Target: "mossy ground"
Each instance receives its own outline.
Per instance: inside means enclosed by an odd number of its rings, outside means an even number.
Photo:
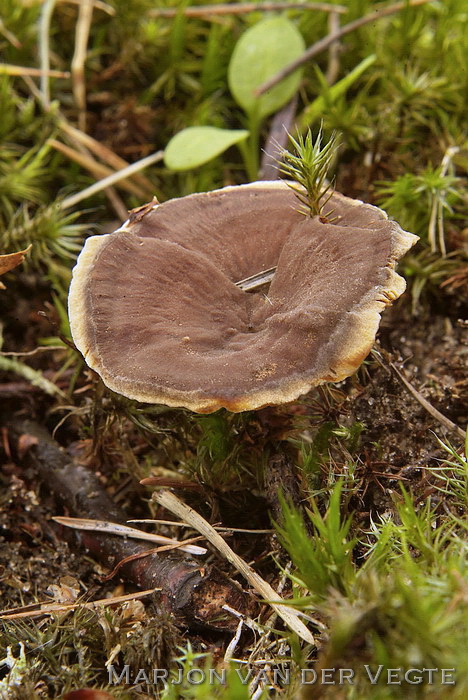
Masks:
[[[94,6],[85,66],[86,132],[110,150],[104,155],[85,151],[90,172],[53,144],[60,142],[81,153],[84,145],[68,130],[84,120],[76,102],[76,77],[50,78],[50,106],[38,81],[3,67],[0,76],[0,254],[34,246],[25,265],[6,276],[1,298],[0,415],[3,424],[0,478],[0,588],[2,609],[45,600],[50,584],[71,585],[69,577],[94,598],[132,590],[124,582],[101,583],[102,566],[58,540],[49,518],[58,512],[46,486],[17,461],[7,425],[29,416],[53,432],[59,443],[100,474],[131,517],[165,516],[145,500],[137,480],[149,475],[195,482],[202,491],[182,491],[184,499],[210,521],[233,527],[270,529],[270,510],[276,514],[281,545],[273,535],[232,535],[228,543],[310,617],[318,648],[311,649],[286,633],[277,620],[271,630],[245,632],[234,652],[239,668],[263,673],[264,697],[299,697],[299,669],[354,669],[354,684],[303,686],[305,698],[465,698],[467,693],[465,560],[466,456],[460,432],[449,431],[410,394],[392,368],[392,362],[431,405],[460,427],[466,426],[467,389],[463,310],[467,295],[466,242],[463,237],[464,99],[466,68],[463,40],[466,9],[462,0],[448,0],[411,7],[352,32],[342,40],[335,81],[342,79],[371,53],[376,61],[338,98],[319,77],[330,69],[326,51],[307,63],[298,96],[298,116],[304,124],[308,105],[321,96],[323,109],[308,124],[316,134],[322,119],[325,137],[337,129],[343,142],[335,170],[337,190],[379,205],[422,240],[399,266],[409,283],[406,295],[384,314],[375,351],[352,379],[315,391],[293,405],[237,416],[221,412],[207,417],[135,405],[109,393],[63,340],[70,338],[65,305],[71,268],[86,234],[113,229],[124,212],[156,194],[160,200],[247,180],[243,163],[234,149],[196,170],[176,175],[159,163],[145,170],[146,180],[131,180],[134,188],[96,194],[68,209],[63,200],[96,182],[96,160],[113,168],[108,152],[132,162],[161,149],[181,128],[197,124],[242,129],[242,115],[230,97],[225,74],[237,38],[263,14],[158,17],[150,0],[117,0]],[[42,620],[0,623],[0,659],[26,651],[16,684],[7,685],[9,664],[0,667],[0,698],[54,698],[73,688],[106,687],[115,697],[260,698],[261,683],[249,687],[232,672],[225,687],[208,685],[109,687],[105,662],[114,657],[116,667],[145,668],[220,668],[229,640],[179,629],[155,605],[136,605],[100,612],[80,611]],[[33,0],[4,0],[1,11],[0,44],[3,65],[36,67],[47,36],[52,70],[69,71],[74,51],[78,12],[76,3],[56,3],[49,28],[40,29],[45,5]],[[268,485],[270,456],[280,451],[293,463],[302,500],[310,515],[303,515],[286,500],[282,515]],[[441,673],[421,683],[370,684],[364,664],[374,669],[456,668],[457,685],[441,685]],[[327,14],[291,9],[287,13],[309,45],[327,34]],[[368,0],[349,0],[343,24],[376,8]],[[267,683],[271,668],[290,669],[290,683]],[[194,7],[202,3],[166,1],[160,7]],[[245,585],[230,567],[215,554],[210,558]],[[266,120],[261,137],[265,141],[270,123]]]

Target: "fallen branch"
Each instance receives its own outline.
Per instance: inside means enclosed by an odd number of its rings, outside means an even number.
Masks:
[[[281,617],[288,627],[309,644],[316,644],[311,633],[300,619],[298,611],[287,605],[278,593],[274,590],[270,584],[257,574],[252,567],[233,551],[226,542],[206,520],[199,514],[180,500],[171,492],[165,490],[154,493],[153,498],[156,502],[187,522],[195,529],[203,535],[246,579],[249,583],[275,611]]]
[[[194,560],[188,555],[172,552],[168,554],[152,554],[140,559],[132,560],[121,566],[120,573],[139,587],[146,590],[154,588],[161,589],[160,603],[168,610],[174,614],[179,622],[193,628],[205,627],[214,631],[233,632],[237,624],[223,612],[222,605],[227,602],[237,609],[245,611],[251,603],[242,592],[216,570]],[[24,456],[17,456],[18,462],[31,466],[50,492],[78,517],[125,522],[126,516],[112,501],[94,473],[74,462],[40,426],[29,421],[19,425],[9,425],[9,434],[18,441],[27,434],[29,448]],[[145,545],[120,537],[92,532],[73,531],[76,537],[75,541],[111,569],[123,559],[146,551]]]

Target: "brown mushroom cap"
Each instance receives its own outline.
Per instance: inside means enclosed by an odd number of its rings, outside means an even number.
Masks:
[[[405,282],[394,270],[397,261],[418,239],[402,229],[377,208],[335,193],[331,199],[334,221],[327,224],[298,212],[298,199],[284,182],[259,182],[176,199],[138,209],[115,233],[88,238],[74,270],[69,299],[70,324],[74,340],[89,366],[98,372],[109,388],[137,401],[185,407],[198,412],[211,412],[223,407],[235,412],[288,402],[325,381],[339,381],[354,372],[372,348],[383,308],[404,292]],[[267,294],[242,292],[234,283],[273,266],[277,268]]]

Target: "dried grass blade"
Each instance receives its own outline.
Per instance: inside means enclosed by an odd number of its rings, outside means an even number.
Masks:
[[[207,553],[207,549],[191,544],[184,544],[183,542],[160,535],[146,532],[117,523],[91,519],[58,516],[53,518],[54,521],[60,524],[74,529],[92,531],[136,539],[154,542],[171,547],[177,548],[194,555],[202,555]]]
[[[40,68],[40,89],[44,104],[48,109],[50,106],[50,88],[49,84],[50,70],[50,57],[49,34],[51,20],[56,0],[45,0],[41,11],[39,23],[39,46]]]
[[[235,283],[235,285],[243,291],[252,291],[266,284],[271,282],[274,276],[276,270],[276,266],[267,270],[262,271],[242,280]]]
[[[114,172],[100,180],[84,190],[63,200],[61,204],[62,208],[68,208],[73,206],[84,199],[95,194],[111,185],[116,184],[121,180],[129,177],[139,170],[140,170],[162,160],[163,156],[163,151],[159,151],[132,164],[121,170]]]
[[[49,139],[47,143],[54,148],[89,171],[96,179],[102,180],[110,175],[116,175],[110,168],[99,163],[90,156],[79,152],[54,139]],[[142,199],[145,199],[145,193],[136,185],[130,182],[120,182],[120,187]],[[116,181],[122,180],[129,175],[127,173]],[[113,183],[109,183],[104,185],[101,190]],[[123,171],[119,171],[121,174]]]
[[[85,603],[78,601],[74,603],[53,603],[47,602],[42,604],[40,603],[18,608],[2,611],[0,611],[0,619],[5,620],[9,620],[25,618],[33,618],[47,614],[53,614],[59,612],[65,612],[79,608],[90,609],[127,602],[128,601],[140,599],[160,590],[158,587],[140,592],[107,598]]]
[[[18,39],[15,34],[8,30],[4,23],[0,17],[0,33],[14,48],[19,49],[22,47],[22,43]]]
[[[68,71],[52,70],[21,66],[10,64],[0,63],[0,75],[5,75],[23,77],[27,76],[38,77],[46,77],[69,78],[70,74]]]
[[[238,555],[229,547],[225,541],[207,521],[195,511],[184,503],[177,496],[166,490],[153,493],[154,500],[171,512],[188,523],[205,537],[246,579],[249,583],[276,612],[280,616],[288,627],[309,644],[315,644],[314,637],[298,617],[298,612],[293,608],[286,605],[276,591],[263,579]]]
[[[89,135],[71,125],[65,121],[60,123],[60,128],[66,133],[69,138],[85,147],[108,165],[118,170],[126,169],[130,165],[127,161],[119,156],[112,150]],[[133,180],[148,190],[148,194],[154,195],[154,184],[147,178],[138,172],[133,174]]]
[[[92,20],[93,8],[93,0],[81,0],[75,32],[75,49],[71,66],[72,84],[73,92],[76,104],[79,110],[79,114],[78,118],[80,129],[84,130],[86,126],[86,89],[84,67],[86,59],[88,40]]]

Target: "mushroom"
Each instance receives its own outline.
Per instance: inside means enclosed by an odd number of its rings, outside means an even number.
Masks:
[[[299,213],[297,199],[286,182],[256,182],[147,205],[131,212],[128,220],[114,233],[89,237],[74,269],[69,298],[70,325],[75,344],[110,389],[139,402],[159,403],[207,414],[223,407],[235,413],[290,401],[325,381],[337,382],[354,373],[369,352],[376,336],[382,310],[405,291],[405,281],[394,270],[397,261],[418,239],[403,230],[380,209],[334,192],[330,203],[334,218],[331,224]],[[241,288],[238,282],[271,268],[275,271],[269,288],[252,293]]]

